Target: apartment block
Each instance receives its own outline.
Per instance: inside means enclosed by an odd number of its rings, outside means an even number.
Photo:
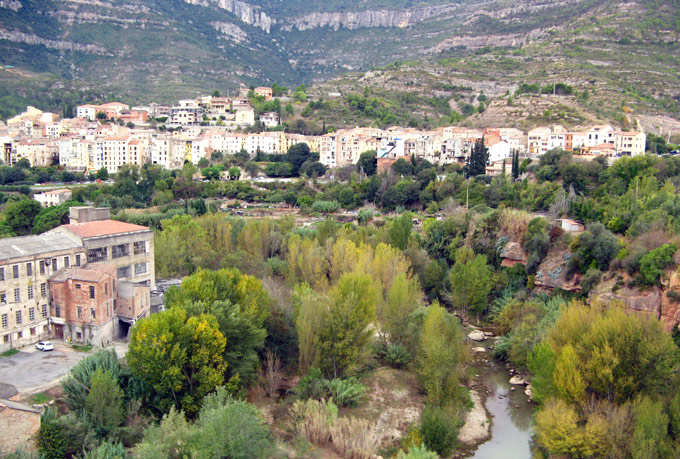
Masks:
[[[0,351],[32,344],[50,338],[50,323],[48,305],[48,278],[61,270],[60,269],[83,265],[86,261],[86,254],[81,242],[67,234],[52,234],[46,233],[41,235],[0,239]]]

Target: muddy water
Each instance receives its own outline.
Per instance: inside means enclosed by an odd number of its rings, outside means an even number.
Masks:
[[[492,361],[488,363],[480,362],[476,369],[480,379],[489,392],[485,405],[492,418],[491,439],[479,446],[470,457],[477,459],[531,459],[532,414],[533,410],[533,404],[527,402],[527,397],[524,393],[525,386],[515,386],[516,390],[512,391],[509,382],[510,377],[507,368]]]

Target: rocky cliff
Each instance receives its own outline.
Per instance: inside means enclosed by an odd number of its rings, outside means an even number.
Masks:
[[[452,12],[458,9],[458,5],[437,5],[419,8],[402,10],[379,10],[332,12],[317,12],[294,18],[287,19],[281,26],[283,30],[289,31],[294,28],[301,31],[324,27],[328,27],[334,30],[341,28],[352,30],[363,28],[385,27],[390,28],[404,28],[442,14]]]
[[[244,23],[252,25],[261,29],[268,33],[271,31],[271,26],[276,22],[259,8],[241,1],[235,0],[183,0],[190,4],[199,5],[206,7],[214,5],[231,13],[238,17]]]

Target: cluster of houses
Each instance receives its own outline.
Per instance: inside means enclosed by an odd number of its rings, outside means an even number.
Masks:
[[[104,346],[119,338],[126,338],[132,326],[140,319],[151,314],[151,293],[155,288],[153,231],[146,227],[110,220],[109,208],[71,207],[70,212],[70,223],[39,235],[0,239],[0,352],[50,339],[62,340]]]
[[[554,148],[577,151],[586,156],[615,157],[644,154],[647,136],[642,132],[621,131],[609,125],[598,125],[572,132],[561,125],[534,128],[527,133],[513,128],[475,129],[451,126],[428,130],[395,127],[387,129],[363,128],[342,129],[322,135],[310,136],[274,131],[243,133],[238,128],[255,124],[255,114],[245,88],[237,98],[202,96],[195,99],[182,100],[175,106],[150,105],[131,108],[127,105],[115,102],[101,105],[84,105],[77,107],[77,118],[60,120],[56,114],[46,113],[32,107],[8,121],[6,126],[0,125],[0,159],[10,166],[25,158],[35,167],[57,164],[73,172],[93,172],[103,168],[115,173],[122,165],[153,163],[171,169],[180,168],[187,161],[197,164],[203,158],[210,158],[213,153],[233,154],[244,151],[253,156],[259,152],[269,154],[285,153],[293,145],[304,142],[320,155],[320,162],[330,168],[355,164],[363,151],[375,150],[382,166],[401,157],[423,158],[435,164],[464,163],[476,142],[482,139],[489,150],[488,175],[500,174],[506,161],[517,151],[521,157],[537,157]],[[279,124],[279,113],[264,113],[259,115],[259,121],[271,128]],[[178,127],[171,131],[156,129],[147,121],[151,118],[167,118],[165,125]],[[255,93],[266,100],[272,100],[272,88],[254,88]],[[103,123],[104,119],[122,120],[128,123]]]

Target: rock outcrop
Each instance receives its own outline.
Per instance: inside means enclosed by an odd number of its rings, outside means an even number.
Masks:
[[[207,6],[213,5],[225,10],[233,14],[246,24],[252,25],[261,29],[270,34],[272,26],[276,21],[257,7],[238,0],[184,0],[185,2],[196,5]]]
[[[360,28],[387,27],[403,28],[441,14],[452,12],[458,8],[454,5],[437,5],[405,10],[377,10],[338,12],[325,12],[311,13],[300,17],[288,19],[281,27],[288,31],[295,29],[301,31],[324,27],[329,27],[335,30],[342,28],[352,30]]]
[[[225,22],[211,22],[210,25],[224,35],[220,38],[224,38],[238,43],[247,42],[249,41],[246,32],[236,25],[231,23]]]
[[[519,242],[510,241],[505,244],[500,254],[500,257],[503,258],[502,267],[511,267],[518,263],[526,265],[528,258],[526,253]]]
[[[4,29],[0,29],[0,40],[6,40],[17,43],[23,43],[33,45],[42,45],[48,48],[61,50],[76,51],[93,54],[106,54],[106,50],[96,45],[90,44],[81,44],[67,41],[47,39],[32,34]]]

